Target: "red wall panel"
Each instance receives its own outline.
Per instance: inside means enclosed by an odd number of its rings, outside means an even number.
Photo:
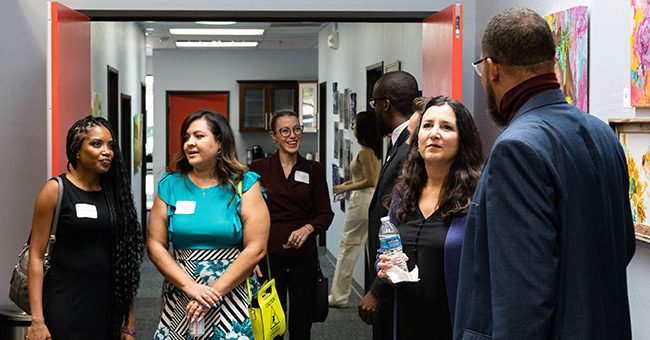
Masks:
[[[67,159],[65,153],[65,147],[67,131],[76,120],[90,113],[91,103],[90,76],[90,20],[87,16],[66,7],[56,2],[51,2],[51,63],[52,119],[52,129],[51,152],[52,162],[51,175],[54,176],[66,171]]]
[[[452,5],[425,19],[423,23],[423,62],[422,83],[423,95],[430,96],[444,95],[462,101],[462,40],[463,32],[462,5]]]

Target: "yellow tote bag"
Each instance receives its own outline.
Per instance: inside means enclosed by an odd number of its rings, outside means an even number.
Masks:
[[[269,280],[262,285],[259,290],[256,297],[252,296],[249,279],[246,280],[250,303],[249,308],[249,313],[253,331],[254,340],[271,340],[284,334],[286,330],[286,321],[284,312],[277,292],[275,286],[275,281],[271,277],[270,264],[268,256],[266,257]],[[237,191],[240,196],[242,195],[242,182],[237,183]]]
[[[249,307],[249,312],[255,340],[271,340],[285,333],[286,327],[285,315],[280,302],[279,297],[275,288],[275,281],[272,279],[263,284],[258,292],[257,297],[252,298],[251,294],[249,281],[247,280],[248,291],[251,298],[251,304]]]

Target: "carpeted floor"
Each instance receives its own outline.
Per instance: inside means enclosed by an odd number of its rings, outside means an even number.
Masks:
[[[358,316],[356,306],[360,297],[353,291],[350,301],[350,308],[330,308],[327,320],[323,323],[314,323],[312,329],[312,340],[327,340],[331,339],[342,340],[350,339],[359,340],[371,339],[371,327],[363,323]],[[162,282],[162,276],[145,255],[142,271],[141,283],[135,307],[137,319],[139,339],[151,339],[158,322],[160,313],[160,297]],[[321,265],[324,275],[331,280],[334,272],[334,264],[331,259],[324,255],[324,249],[321,249]]]

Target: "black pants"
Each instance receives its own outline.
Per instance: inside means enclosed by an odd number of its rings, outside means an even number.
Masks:
[[[316,264],[318,260],[316,255],[305,257],[282,257],[269,255],[272,279],[275,279],[275,285],[285,314],[288,318],[288,327],[290,339],[295,340],[309,340],[313,316],[313,302],[315,294],[315,282],[317,274]],[[265,276],[269,273],[266,268],[266,261],[261,261],[260,266]],[[289,300],[289,307],[287,310],[287,292]]]

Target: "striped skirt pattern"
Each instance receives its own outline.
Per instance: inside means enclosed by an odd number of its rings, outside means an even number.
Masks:
[[[185,308],[189,302],[189,297],[181,290],[165,279],[163,286],[161,320],[154,335],[153,339],[175,340],[198,339],[236,339],[240,340],[253,339],[252,329],[248,311],[249,300],[245,281],[227,294],[217,308],[210,308],[204,319],[205,327],[205,335],[198,337],[189,336],[189,321],[186,317]],[[174,256],[179,266],[197,282],[202,284],[213,285],[234,261],[241,251],[237,248],[226,248],[222,249],[174,249]],[[259,285],[253,274],[250,279],[253,295],[257,292]]]

